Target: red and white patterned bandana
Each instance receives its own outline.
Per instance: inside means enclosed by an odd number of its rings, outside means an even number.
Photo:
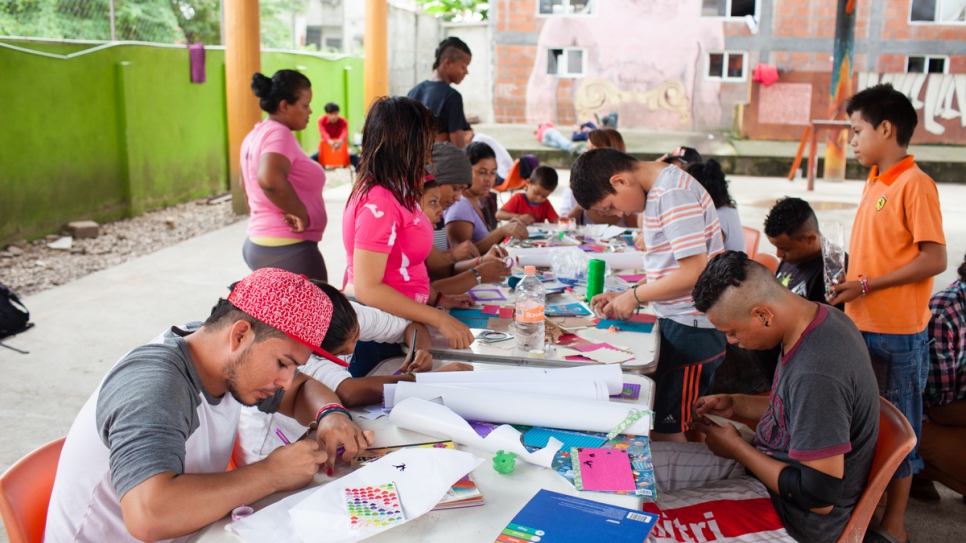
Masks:
[[[317,354],[345,366],[345,362],[324,351],[320,346],[330,325],[333,314],[333,303],[324,292],[301,275],[274,268],[263,268],[255,271],[238,283],[227,298],[236,308],[282,332],[292,339],[310,348]]]

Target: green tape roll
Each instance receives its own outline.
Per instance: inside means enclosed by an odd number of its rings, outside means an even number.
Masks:
[[[589,261],[589,266],[587,276],[586,300],[589,302],[593,297],[603,292],[605,270],[606,266],[605,261],[598,259],[593,259]]]

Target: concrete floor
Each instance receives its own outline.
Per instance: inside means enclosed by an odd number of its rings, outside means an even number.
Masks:
[[[244,221],[25,299],[37,327],[6,342],[31,353],[25,356],[0,348],[0,371],[5,377],[0,384],[0,418],[4,430],[0,439],[0,471],[36,447],[66,434],[77,412],[110,367],[126,351],[151,339],[169,325],[205,318],[216,299],[227,294],[226,286],[249,273],[240,255],[246,227]],[[790,183],[783,178],[733,178],[731,187],[744,224],[759,229],[772,202],[782,195],[796,195],[814,202],[821,224],[837,221],[850,227],[862,183],[818,183],[814,193],[807,193],[803,182]],[[907,515],[911,539],[917,543],[937,543],[962,540],[962,527],[966,525],[966,506],[949,489],[941,489],[943,500],[938,504],[911,503]],[[949,250],[949,269],[936,280],[936,289],[949,285],[966,250],[966,185],[939,185]],[[341,217],[350,187],[342,186],[325,191],[330,217],[327,231],[320,246],[334,283],[343,275],[346,257],[341,242]],[[561,171],[561,185],[551,199],[559,207],[562,187],[568,183],[568,172]],[[763,237],[760,251],[774,251]],[[8,541],[5,532],[0,532],[0,543]]]

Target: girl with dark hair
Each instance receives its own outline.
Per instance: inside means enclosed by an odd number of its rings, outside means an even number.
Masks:
[[[622,226],[626,227],[628,224],[623,216],[606,215],[593,210],[584,210],[574,199],[572,190],[568,187],[564,190],[563,203],[560,210],[560,216],[573,218],[578,225],[585,225],[602,224]],[[626,153],[625,143],[620,133],[614,128],[605,127],[588,132],[586,152],[596,148],[613,148]]]
[[[317,356],[311,356],[300,371],[317,380],[336,393],[343,405],[350,408],[376,404],[382,400],[383,385],[415,380],[415,373],[434,371],[459,371],[472,370],[472,366],[453,362],[433,370],[433,360],[428,350],[431,343],[428,332],[424,326],[348,300],[335,286],[319,281],[311,281],[329,297],[333,304],[333,317],[320,347],[351,362],[349,370]],[[242,410],[233,458],[237,466],[247,465],[262,459],[283,443],[273,433],[277,427],[292,441],[308,430],[294,419],[280,414],[267,414],[253,408]],[[409,341],[414,330],[418,330],[417,352],[412,363],[401,366],[401,375],[369,376],[358,376],[352,371],[359,353],[355,352],[357,344],[366,341],[390,345]]]
[[[506,237],[514,237],[527,240],[528,234],[525,224],[517,218],[495,228],[490,228],[487,223],[487,214],[483,211],[496,178],[497,164],[494,151],[484,143],[471,143],[466,150],[472,168],[472,184],[463,191],[462,198],[443,213],[450,247],[455,247],[469,239],[482,255]]]
[[[312,279],[327,280],[327,270],[318,246],[326,226],[327,218],[322,192],[326,180],[323,168],[307,156],[292,132],[306,129],[312,111],[309,105],[312,99],[311,84],[305,76],[295,70],[280,70],[270,78],[258,73],[254,74],[251,86],[268,118],[256,125],[243,142],[241,149],[241,185],[251,213],[242,255],[250,269],[273,267],[304,275]]]
[[[363,129],[362,152],[355,182],[343,218],[343,241],[347,254],[345,292],[362,303],[402,318],[436,327],[454,348],[466,348],[474,339],[468,327],[445,312],[435,310],[434,306],[463,307],[473,304],[469,296],[446,296],[432,291],[425,263],[432,247],[433,227],[418,205],[427,165],[430,161],[435,133],[433,113],[418,101],[403,97],[383,97],[371,104]]]
[[[467,139],[464,132],[471,129],[464,115],[462,95],[450,86],[457,85],[468,75],[468,66],[472,59],[471,51],[463,41],[455,37],[450,37],[440,43],[435,53],[434,72],[431,78],[420,83],[408,92],[408,96],[421,102],[431,109],[438,120],[436,141],[452,143],[461,148],[467,147]]]
[[[685,167],[685,171],[694,178],[705,188],[712,200],[718,215],[724,242],[725,250],[746,252],[746,245],[743,230],[735,203],[728,190],[728,183],[719,163],[712,158],[703,163],[694,163]]]

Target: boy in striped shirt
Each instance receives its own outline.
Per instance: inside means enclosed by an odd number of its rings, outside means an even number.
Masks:
[[[708,393],[715,370],[724,358],[726,339],[695,306],[690,292],[710,259],[723,251],[723,241],[718,218],[712,199],[697,181],[681,169],[661,162],[643,162],[612,148],[600,148],[584,153],[575,163],[571,172],[571,187],[579,206],[606,214],[628,216],[643,212],[643,230],[646,247],[644,262],[647,280],[622,293],[609,292],[594,297],[590,306],[599,314],[626,321],[642,305],[650,303],[659,319],[660,345],[655,380],[657,384],[653,439],[684,441],[685,424],[691,420],[691,407],[697,398]]]

